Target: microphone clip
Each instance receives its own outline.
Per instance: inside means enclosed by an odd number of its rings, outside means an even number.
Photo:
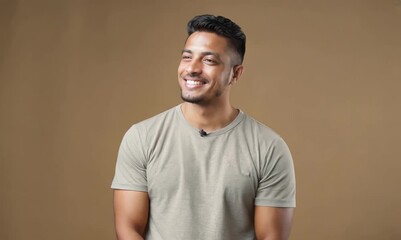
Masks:
[[[209,134],[202,129],[200,129],[199,132],[200,136],[203,137],[207,136]]]

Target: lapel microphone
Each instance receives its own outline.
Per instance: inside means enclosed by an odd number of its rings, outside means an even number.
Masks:
[[[203,137],[207,136],[208,134],[202,129],[200,129],[199,132],[200,136]]]

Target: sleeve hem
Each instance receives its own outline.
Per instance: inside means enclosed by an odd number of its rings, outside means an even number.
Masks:
[[[112,183],[111,188],[111,189],[120,190],[128,190],[137,191],[148,192],[148,190],[146,186],[131,185],[127,185],[115,183]]]
[[[266,200],[256,199],[254,205],[257,206],[261,206],[278,207],[285,207],[294,208],[296,207],[296,203],[295,201],[291,201],[275,200]]]

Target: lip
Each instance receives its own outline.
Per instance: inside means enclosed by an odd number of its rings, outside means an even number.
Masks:
[[[185,85],[187,89],[194,89],[201,88],[206,84],[202,81],[194,80],[190,79],[186,79],[188,80],[185,80]]]
[[[180,77],[186,82],[189,80],[190,81],[202,82],[203,84],[207,84],[208,82],[208,80],[204,78],[200,77],[182,76],[184,77]]]

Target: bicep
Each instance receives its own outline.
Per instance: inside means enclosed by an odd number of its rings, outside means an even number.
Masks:
[[[255,206],[255,215],[254,220],[255,230],[256,236],[258,240],[286,240],[289,238],[294,210],[294,208],[266,207],[268,206]]]
[[[147,192],[136,191],[118,190],[114,190],[114,205],[115,223],[116,227],[117,235],[127,235],[131,232],[135,232],[143,236],[144,234],[148,219],[149,205],[149,197]]]

